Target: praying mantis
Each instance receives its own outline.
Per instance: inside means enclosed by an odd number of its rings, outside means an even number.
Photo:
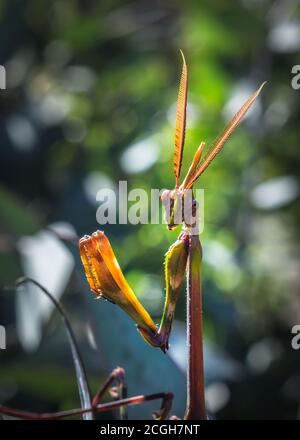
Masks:
[[[113,250],[107,237],[102,231],[94,232],[91,236],[86,235],[79,240],[80,254],[90,288],[96,295],[119,305],[133,320],[143,338],[151,345],[159,348],[165,353],[169,347],[169,340],[177,302],[186,276],[187,276],[187,334],[188,358],[188,374],[186,419],[205,419],[203,358],[201,274],[202,254],[199,232],[195,226],[195,218],[199,215],[197,203],[193,195],[193,188],[197,180],[220,152],[229,138],[237,127],[260,93],[265,83],[261,85],[255,93],[250,96],[216,139],[208,150],[207,154],[203,157],[205,143],[201,142],[195,153],[186,175],[180,184],[180,177],[185,139],[188,85],[188,71],[184,55],[181,50],[182,62],[182,71],[180,81],[177,108],[175,134],[173,166],[175,178],[175,188],[171,190],[165,190],[160,197],[165,209],[165,216],[168,230],[172,230],[181,226],[180,233],[175,243],[171,245],[165,256],[165,304],[160,324],[158,328],[147,311],[140,302],[127,282],[119,265]],[[187,194],[192,195],[188,200]]]

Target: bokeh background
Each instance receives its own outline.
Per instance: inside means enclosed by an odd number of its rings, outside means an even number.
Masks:
[[[128,180],[128,188],[173,188],[172,164],[175,110],[181,63],[179,48],[184,49],[189,69],[188,125],[183,170],[185,171],[200,140],[211,142],[249,94],[264,80],[269,81],[258,102],[219,156],[201,178],[197,186],[205,189],[205,229],[201,237],[204,251],[204,309],[206,396],[209,409],[217,419],[295,419],[300,417],[300,353],[291,347],[291,326],[300,324],[299,183],[299,129],[300,91],[292,88],[292,67],[300,62],[300,17],[298,1],[240,0],[196,1],[54,0],[1,0],[0,5],[0,63],[6,67],[6,90],[0,90],[0,287],[0,324],[6,327],[7,349],[0,351],[0,400],[3,404],[28,410],[51,411],[79,406],[78,390],[67,338],[59,317],[44,297],[32,287],[16,291],[9,288],[19,276],[28,275],[39,281],[61,300],[70,316],[83,354],[92,390],[96,391],[112,368],[119,365],[126,369],[130,395],[172,390],[176,396],[172,412],[182,417],[185,401],[185,294],[180,298],[169,355],[165,356],[142,341],[131,321],[110,303],[94,300],[89,290],[79,261],[76,237],[100,228],[96,221],[97,191],[103,187],[116,188],[119,180]],[[117,225],[104,226],[130,284],[158,323],[162,311],[164,296],[163,258],[166,250],[177,236],[162,225]],[[129,418],[148,418],[159,403],[130,408]],[[116,413],[106,413],[99,417],[116,417]]]

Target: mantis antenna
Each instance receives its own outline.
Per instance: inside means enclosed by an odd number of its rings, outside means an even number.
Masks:
[[[188,82],[188,78],[187,67],[184,55],[180,49],[181,57],[182,55],[183,64],[180,82],[178,98],[177,106],[176,123],[175,133],[174,156],[174,172],[176,180],[176,188],[180,187],[179,186],[179,180],[181,169],[185,137],[186,117],[187,96]]]

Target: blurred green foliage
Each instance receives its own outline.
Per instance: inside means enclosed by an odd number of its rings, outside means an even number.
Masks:
[[[299,92],[291,88],[291,68],[299,59],[299,44],[283,49],[276,43],[277,28],[291,21],[299,25],[299,10],[290,2],[254,1],[158,1],[148,2],[80,0],[37,1],[1,0],[0,57],[7,70],[7,90],[1,91],[0,238],[0,284],[9,284],[22,273],[15,241],[22,235],[30,235],[54,221],[69,221],[79,234],[89,233],[100,227],[96,222],[96,190],[104,181],[116,186],[119,180],[128,180],[128,188],[168,188],[174,185],[172,169],[175,106],[180,69],[179,47],[184,50],[189,68],[189,107],[183,170],[184,174],[200,141],[212,142],[224,125],[233,109],[264,80],[268,81],[259,103],[246,121],[236,132],[222,153],[200,179],[198,186],[205,189],[205,229],[201,237],[204,250],[204,322],[206,338],[248,366],[249,351],[257,341],[276,340],[280,349],[266,368],[275,386],[264,396],[261,386],[265,376],[251,372],[257,385],[247,390],[256,397],[243,407],[235,404],[247,398],[241,392],[251,381],[246,378],[240,389],[234,384],[232,398],[218,416],[227,418],[252,417],[296,417],[299,400],[285,396],[284,391],[291,378],[299,376],[299,364],[290,348],[290,328],[299,321],[299,205],[297,201],[299,193]],[[104,227],[131,285],[157,319],[162,311],[164,289],[163,264],[164,253],[177,235],[166,230],[164,225],[116,225]],[[141,171],[133,171],[129,152],[138,142]],[[2,322],[12,321],[11,306],[3,306],[0,315]],[[32,384],[33,370],[28,371],[28,379],[20,378],[20,387],[28,380],[34,394],[40,383]],[[185,297],[181,296],[177,318],[181,320],[185,317]],[[256,408],[257,399],[263,399],[265,406],[263,413]],[[143,148],[150,150],[155,160],[148,160]],[[269,183],[271,190],[265,193],[262,183]],[[40,372],[50,378],[56,371]],[[21,127],[13,118],[22,115]],[[287,187],[280,179],[290,177]],[[49,392],[49,400],[60,397]],[[293,367],[286,367],[286,357]]]

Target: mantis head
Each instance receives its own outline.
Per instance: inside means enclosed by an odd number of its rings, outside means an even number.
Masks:
[[[180,182],[180,176],[185,138],[186,120],[187,93],[188,87],[188,75],[186,62],[182,51],[180,51],[182,56],[183,64],[180,82],[177,106],[174,151],[173,163],[175,178],[175,188],[172,190],[167,190],[163,191],[161,198],[165,211],[165,220],[169,230],[175,229],[178,225],[183,224],[188,227],[191,226],[197,208],[197,204],[193,196],[193,185],[221,150],[231,135],[237,127],[260,93],[265,83],[265,81],[254,94],[249,97],[236,114],[229,122],[221,133],[209,148],[207,153],[202,159],[205,143],[202,141],[194,155],[192,162],[181,185]]]
[[[180,201],[181,195],[180,191],[174,189],[172,190],[164,190],[161,196],[161,200],[164,208],[164,215],[165,221],[169,230],[174,230],[181,222],[174,220],[182,217],[181,214],[181,210]]]
[[[164,190],[161,196],[161,200],[164,208],[164,218],[167,225],[168,230],[175,230],[178,226],[183,224],[188,227],[193,226],[194,223],[198,205],[195,199],[194,200],[192,189],[188,189],[176,188],[172,190]]]

